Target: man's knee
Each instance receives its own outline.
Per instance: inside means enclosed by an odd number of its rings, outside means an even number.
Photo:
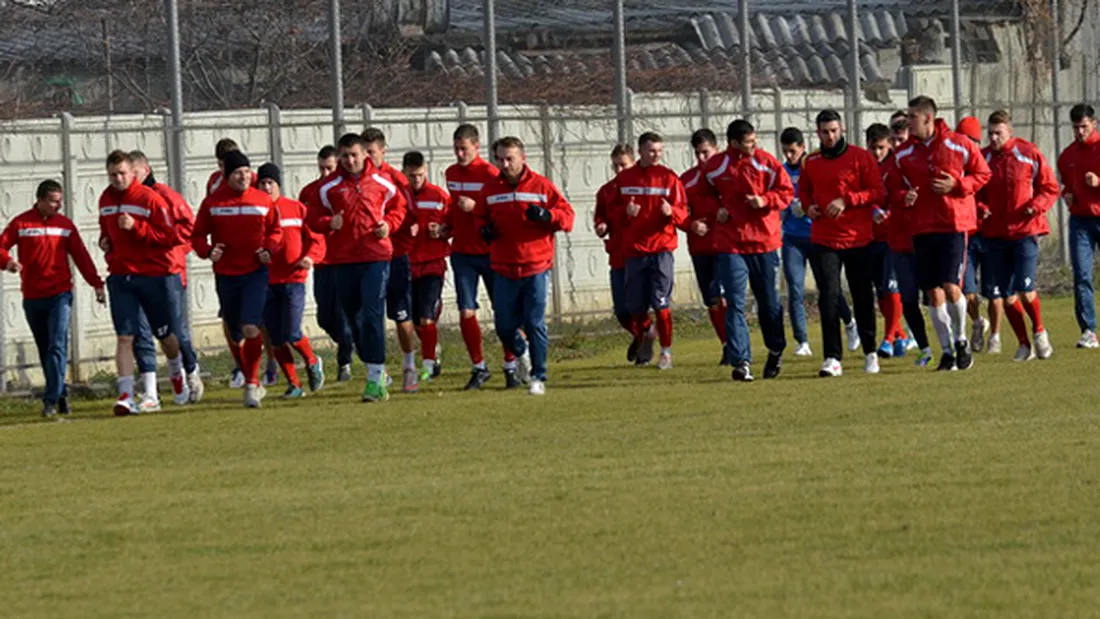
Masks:
[[[242,334],[248,339],[252,339],[260,336],[261,332],[260,328],[256,325],[243,325],[241,329]]]

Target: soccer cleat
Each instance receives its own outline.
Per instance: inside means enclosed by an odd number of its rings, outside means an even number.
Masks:
[[[671,352],[662,351],[659,358],[657,366],[658,370],[669,370],[673,368],[672,357]]]
[[[320,357],[316,357],[316,363],[311,365],[307,365],[306,369],[308,380],[309,388],[311,392],[319,391],[324,385],[325,381],[325,377],[323,369],[323,359]]]
[[[832,358],[827,358],[824,362],[819,371],[819,377],[837,377],[842,376],[843,373],[841,364],[839,360]]]
[[[270,364],[263,374],[262,379],[262,386],[267,387],[276,385],[278,382],[278,374],[277,370],[272,370]]]
[[[535,396],[541,396],[545,395],[545,383],[542,381],[535,379],[536,380],[531,380],[528,391],[530,395]]]
[[[523,383],[519,378],[516,370],[512,369],[504,369],[505,384],[505,388],[509,390],[520,387]]]
[[[113,407],[114,416],[124,416],[137,415],[139,410],[132,396],[127,395],[119,398],[115,403]]]
[[[906,340],[906,350],[917,350],[919,347],[914,337],[913,338],[911,334]]]
[[[367,382],[362,394],[362,401],[370,403],[385,401],[389,399],[389,394],[383,383],[379,382]]]
[[[485,368],[474,367],[471,372],[471,376],[464,389],[467,390],[477,390],[482,388],[491,378],[491,372]]]
[[[858,329],[858,326],[854,318],[846,324],[845,327],[849,351],[855,351],[861,348],[862,344]]]
[[[628,363],[636,363],[642,340],[638,338],[633,338],[629,346],[628,346],[626,355]]]
[[[877,354],[882,357],[887,359],[892,357],[894,348],[894,343],[884,339],[877,351]]]
[[[1025,362],[1030,361],[1036,358],[1036,354],[1033,348],[1029,345],[1020,345],[1017,350],[1012,361],[1019,362]]]
[[[173,389],[174,401],[176,405],[187,405],[190,401],[190,390],[185,377],[182,375],[172,377],[170,380]]]
[[[261,385],[252,385],[250,384],[245,386],[244,391],[244,403],[247,408],[260,408],[262,400],[266,397],[266,389]]]
[[[50,403],[46,403],[43,407],[41,414],[43,418],[48,419],[55,419],[58,414],[58,409],[57,405]]]
[[[881,371],[877,353],[871,353],[865,355],[864,372],[870,374],[877,374]]]
[[[298,386],[290,385],[281,397],[283,399],[299,399],[305,397],[305,393],[302,388]]]
[[[973,365],[973,359],[969,343],[968,341],[962,340],[955,343],[955,363],[958,370],[962,371],[970,369]]]
[[[443,368],[443,353],[442,344],[437,343],[435,353],[435,364],[432,373],[431,378],[437,378],[441,376]]]
[[[1091,330],[1085,330],[1076,344],[1077,348],[1092,349],[1100,348],[1100,340],[1098,340],[1097,335]]]
[[[990,322],[983,317],[980,317],[973,322],[971,337],[971,351],[975,353],[980,353],[984,349],[986,333],[990,330]]]
[[[197,403],[201,401],[204,395],[205,387],[200,375],[198,367],[193,372],[187,375],[187,384],[189,391],[189,403]]]
[[[58,412],[62,415],[67,416],[71,414],[71,407],[68,395],[62,395],[57,404]]]
[[[384,374],[383,383],[384,387],[389,388],[393,385],[393,379],[389,372],[384,370]]]
[[[813,355],[809,342],[802,342],[798,344],[793,356],[800,357],[809,357]]]
[[[763,379],[773,379],[778,377],[781,371],[782,365],[782,353],[778,353],[769,351],[767,360],[764,367],[763,374]]]
[[[1048,333],[1045,329],[1034,335],[1034,344],[1036,355],[1041,360],[1049,359],[1053,354],[1054,350],[1050,342]]]
[[[941,359],[936,371],[953,371],[957,370],[955,356],[949,353],[946,353],[941,356]]]
[[[230,388],[235,389],[242,389],[245,385],[245,378],[243,372],[240,368],[234,368],[231,374],[231,378],[229,384]]]
[[[418,378],[421,383],[433,381],[433,371],[426,369],[421,369]]]
[[[892,357],[897,358],[904,358],[907,353],[907,343],[906,339],[900,337],[895,339],[893,344]]]
[[[641,366],[647,365],[652,362],[654,355],[655,344],[657,337],[654,329],[652,328],[643,336],[642,341],[637,353],[635,364]]]
[[[138,405],[138,411],[143,414],[158,412],[162,410],[161,404],[158,398],[150,395],[144,395]]]
[[[754,378],[751,372],[751,366],[749,362],[745,361],[742,361],[737,363],[732,371],[731,377],[734,381],[743,382],[753,382]]]
[[[720,361],[719,366],[728,366],[732,365],[732,360],[730,356],[729,348],[726,344],[722,344],[722,355]]]
[[[351,364],[345,364],[340,366],[338,373],[337,382],[347,382],[352,379]]]
[[[410,394],[419,392],[419,379],[417,371],[412,368],[407,368],[403,370],[403,377],[402,392]]]
[[[918,367],[925,368],[931,365],[934,359],[932,351],[930,347],[921,350],[914,364]]]
[[[522,383],[527,384],[531,381],[531,372],[532,366],[530,354],[530,350],[526,350],[522,356],[517,357],[517,362],[516,373],[517,377]]]
[[[1002,345],[999,332],[998,334],[992,334],[987,341],[986,354],[992,355],[1001,354],[1002,352]]]

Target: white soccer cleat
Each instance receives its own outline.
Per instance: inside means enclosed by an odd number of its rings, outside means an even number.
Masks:
[[[854,318],[845,325],[846,334],[848,345],[848,349],[853,352],[859,350],[862,344],[857,324]]]
[[[199,369],[197,367],[192,373],[188,375],[187,380],[189,391],[190,403],[197,403],[201,401],[204,395],[205,387],[200,375]]]
[[[158,412],[162,409],[160,401],[156,396],[144,395],[137,407],[138,413],[145,414]]]
[[[994,334],[989,337],[986,349],[986,354],[995,355],[1002,353],[1002,346],[1000,334]]]
[[[532,364],[530,354],[530,348],[522,356],[517,357],[516,375],[522,384],[529,384],[531,380],[531,376]]]
[[[873,352],[865,355],[864,372],[870,374],[876,374],[880,373],[880,367],[877,353]]]
[[[819,377],[840,377],[843,373],[841,364],[839,360],[832,358],[827,358],[823,364],[819,372]]]
[[[658,370],[669,370],[673,368],[672,357],[671,352],[666,351],[660,354],[657,366]]]
[[[973,322],[970,343],[972,352],[977,353],[982,352],[985,346],[985,337],[990,328],[990,322],[983,317],[980,317]]]
[[[1044,330],[1034,335],[1034,345],[1036,356],[1040,359],[1049,359],[1053,354],[1054,350],[1049,337],[1048,333],[1044,328]]]
[[[266,397],[266,389],[261,385],[252,385],[250,384],[245,386],[244,391],[244,403],[247,408],[260,408],[262,400]]]
[[[1078,348],[1091,349],[1100,348],[1100,340],[1098,340],[1097,336],[1092,330],[1085,330],[1082,334],[1076,345]]]
[[[1017,350],[1012,361],[1019,362],[1025,362],[1030,361],[1036,358],[1036,354],[1030,345],[1020,345]]]
[[[235,368],[232,372],[229,384],[231,389],[241,389],[245,386],[246,380],[242,370]]]
[[[174,403],[181,406],[188,404],[191,400],[189,384],[186,378],[182,375],[175,377],[170,378],[173,390]]]
[[[137,415],[139,412],[139,408],[132,396],[125,396],[118,399],[113,406],[113,411],[115,416],[122,416]]]
[[[813,355],[811,348],[808,342],[801,342],[798,346],[793,354],[797,357],[809,357]]]
[[[529,394],[533,396],[541,396],[545,395],[545,382],[538,380],[531,380],[529,387]]]

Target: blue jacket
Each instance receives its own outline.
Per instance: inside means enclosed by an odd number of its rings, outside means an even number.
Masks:
[[[801,238],[810,239],[812,220],[804,214],[800,217],[795,216],[790,205],[781,211],[782,225],[782,233],[784,237]],[[801,169],[801,161],[796,165],[792,165],[784,161],[783,165],[789,176],[795,189],[795,197],[793,203],[798,201],[798,185]]]

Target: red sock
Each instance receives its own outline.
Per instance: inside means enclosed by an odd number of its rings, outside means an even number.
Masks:
[[[290,346],[300,354],[307,365],[313,365],[317,363],[317,359],[311,347],[310,341],[307,337],[303,336],[299,341],[291,343]],[[278,359],[278,354],[276,354],[276,358]]]
[[[1037,294],[1030,302],[1025,300],[1023,304],[1023,308],[1031,320],[1033,325],[1033,333],[1039,333],[1045,330],[1042,320],[1039,295]]]
[[[631,318],[631,331],[636,339],[640,339],[644,337],[649,330],[652,324],[648,314],[638,315]]]
[[[245,375],[247,384],[255,385],[259,385],[259,372],[261,361],[263,357],[263,344],[262,337],[258,336],[253,338],[245,338],[243,346],[241,368]]]
[[[901,330],[900,323],[902,310],[901,308],[900,295],[896,293],[888,293],[879,298],[879,307],[884,319],[884,325],[885,341],[892,342],[897,338],[897,333]]]
[[[273,354],[289,384],[295,387],[301,387],[301,385],[296,371],[294,357],[293,357],[291,345],[285,345],[274,350]]]
[[[726,343],[726,323],[725,319],[726,313],[726,306],[724,303],[708,308],[709,317],[715,332],[720,342]]]
[[[670,309],[667,308],[656,311],[656,322],[661,348],[671,348],[673,340],[673,323]]]
[[[423,360],[436,360],[436,349],[438,341],[438,329],[436,323],[428,323],[418,327],[418,332],[421,343],[421,352]]]
[[[460,321],[460,329],[472,363],[479,366],[484,361],[482,335],[478,320],[476,316],[462,317]]]
[[[895,317],[894,326],[894,339],[906,340],[908,336],[902,324],[902,320],[904,313],[903,304],[899,293],[891,293],[891,300]]]
[[[231,339],[227,339],[227,345],[237,367],[238,368],[243,370],[242,353],[242,342],[235,342]]]
[[[1005,303],[1005,314],[1017,337],[1019,344],[1023,346],[1030,345],[1029,338],[1024,318],[1024,309],[1018,298],[1015,303],[1011,304]]]
[[[503,360],[506,364],[512,362],[516,360],[516,356],[513,352],[509,351],[507,347],[502,344],[503,356]]]
[[[624,314],[617,314],[616,317],[620,325],[629,333],[634,334],[634,330],[633,319],[631,316]]]

